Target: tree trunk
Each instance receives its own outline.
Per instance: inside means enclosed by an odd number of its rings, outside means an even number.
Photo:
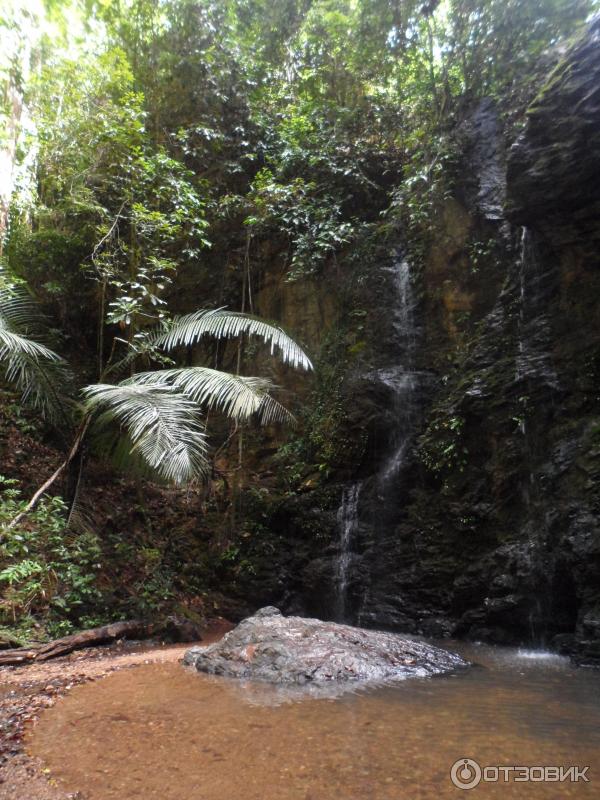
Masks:
[[[139,639],[148,638],[155,632],[153,624],[138,620],[117,622],[61,638],[48,643],[30,647],[23,647],[0,651],[0,666],[24,664],[46,660],[67,654],[77,649],[108,643],[123,638],[135,638]]]

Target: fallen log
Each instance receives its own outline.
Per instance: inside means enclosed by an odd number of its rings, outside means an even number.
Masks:
[[[0,666],[24,664],[46,660],[67,654],[77,649],[109,643],[118,639],[142,639],[151,637],[155,632],[155,626],[150,623],[136,620],[117,622],[84,631],[54,640],[48,643],[26,647],[14,648],[6,650],[0,650]]]

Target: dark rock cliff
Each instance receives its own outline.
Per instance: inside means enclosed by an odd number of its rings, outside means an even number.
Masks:
[[[500,642],[545,644],[572,654],[586,663],[600,663],[600,356],[600,257],[596,251],[600,231],[600,20],[593,21],[584,37],[572,45],[531,107],[519,140],[507,149],[493,102],[484,101],[461,127],[462,173],[454,191],[437,206],[433,234],[419,264],[401,242],[371,254],[370,278],[360,286],[366,309],[364,342],[354,337],[349,350],[360,354],[346,365],[338,399],[344,410],[343,436],[362,445],[354,469],[340,467],[269,511],[268,527],[277,534],[257,602],[275,601],[285,608],[380,627],[437,635],[459,635]],[[315,337],[340,320],[342,295],[334,297],[328,280],[305,297],[300,314],[314,316]]]
[[[587,235],[596,240],[600,235],[598,220],[600,209],[600,17],[591,23],[587,36],[573,46],[549,78],[548,82],[528,111],[525,130],[511,149],[508,165],[508,188],[507,215],[514,222],[543,231],[544,237],[557,244],[581,244]]]

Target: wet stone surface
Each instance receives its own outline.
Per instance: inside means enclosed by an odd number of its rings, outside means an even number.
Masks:
[[[280,684],[304,684],[338,682],[384,682],[414,677],[426,677],[449,672],[469,665],[460,656],[420,641],[415,641],[396,634],[371,631],[340,624],[295,616],[285,617],[275,607],[266,607],[243,621],[219,642],[207,647],[195,647],[187,651],[183,662],[202,672],[239,678],[260,680]]]

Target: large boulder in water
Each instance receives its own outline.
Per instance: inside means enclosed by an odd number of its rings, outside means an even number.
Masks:
[[[261,680],[279,684],[297,684],[358,681],[391,681],[416,676],[425,677],[448,672],[467,665],[459,656],[421,641],[416,641],[396,634],[371,631],[340,624],[295,616],[283,617],[277,608],[267,607],[243,621],[220,641],[209,646],[192,648],[185,654],[184,663],[207,673],[240,678]]]

